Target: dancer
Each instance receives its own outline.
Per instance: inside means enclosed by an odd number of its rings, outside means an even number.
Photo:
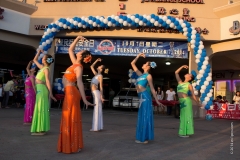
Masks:
[[[103,92],[103,78],[102,73],[105,68],[105,66],[103,65],[98,66],[97,71],[97,73],[94,68],[94,67],[97,62],[101,62],[101,60],[99,57],[90,67],[92,71],[95,76],[92,78],[91,83],[91,89],[94,100],[95,108],[94,106],[93,118],[92,125],[92,129],[89,130],[92,131],[96,131],[103,130],[103,121],[102,106],[103,101],[104,103]],[[99,92],[98,85],[99,85],[100,90]]]
[[[36,96],[35,79],[34,72],[35,74],[35,67],[34,67],[30,69],[32,62],[33,61],[30,61],[26,69],[28,74],[28,78],[26,78],[25,83],[25,97],[26,103],[24,115],[24,125],[30,125],[32,122],[33,113],[34,109]]]
[[[190,90],[193,97],[193,98],[199,105],[199,102],[194,93],[192,85],[191,86],[190,81],[194,80],[194,78],[192,74],[187,74],[184,76],[185,78],[183,82],[179,76],[179,73],[183,68],[188,69],[188,65],[184,65],[175,71],[176,80],[178,81],[177,91],[179,99],[180,105],[180,119],[179,136],[182,137],[189,137],[189,135],[193,135],[194,133],[193,114],[192,107],[192,103],[191,99],[188,95],[188,93]]]
[[[49,97],[55,101],[57,101],[56,100],[52,94],[52,89],[49,76],[50,74],[49,67],[54,61],[54,60],[51,55],[47,54],[43,56],[41,65],[38,61],[38,58],[41,52],[44,52],[40,50],[39,50],[34,59],[34,62],[40,70],[38,72],[35,80],[36,86],[36,100],[35,104],[33,117],[32,122],[31,131],[32,135],[45,135],[48,130],[49,132],[50,128],[50,121],[49,108],[50,110],[49,101]]]
[[[81,112],[80,107],[80,99],[82,98],[87,107],[89,106],[95,106],[86,100],[82,78],[83,69],[82,62],[87,63],[91,61],[91,53],[86,50],[81,51],[74,55],[74,50],[76,45],[79,40],[84,40],[85,38],[79,35],[73,42],[70,46],[69,51],[69,55],[72,62],[72,66],[67,69],[63,77],[63,82],[65,95],[63,104],[62,109],[62,115],[60,127],[60,131],[57,148],[57,152],[70,153],[79,152],[83,147],[82,124]],[[75,82],[77,82],[78,90],[75,85]]]
[[[145,58],[145,53],[141,53],[137,55],[137,56],[131,63],[133,69],[139,77],[138,78],[136,83],[136,87],[140,100],[140,104],[138,114],[138,119],[136,133],[136,143],[148,143],[148,140],[153,140],[154,138],[154,131],[153,114],[152,99],[150,93],[146,90],[147,84],[149,84],[151,91],[152,94],[158,105],[160,106],[161,104],[158,100],[156,94],[156,92],[153,86],[151,74],[147,73],[149,72],[151,68],[155,68],[157,63],[153,62],[149,62],[149,61],[144,64],[143,64],[142,68],[144,71],[144,73],[140,72],[136,66],[135,64],[137,61],[139,57],[141,57]]]

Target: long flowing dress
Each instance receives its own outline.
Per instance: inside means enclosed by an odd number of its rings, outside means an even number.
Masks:
[[[81,98],[79,90],[74,86],[73,85],[71,86],[65,86],[64,90],[65,94],[64,100],[62,108],[62,116],[61,120],[59,137],[58,141],[57,150],[59,152],[68,153],[72,153],[77,152],[81,149],[83,148],[83,144],[82,125],[82,120],[80,106],[80,100]],[[67,69],[67,70],[63,77],[64,79],[73,84],[77,81],[76,74],[74,73],[74,69],[79,66],[83,66],[79,64],[75,64],[71,66]]]
[[[35,104],[36,96],[34,89],[32,88],[36,86],[32,86],[32,84],[31,79],[35,80],[35,76],[29,76],[26,80],[25,82],[25,86],[28,86],[25,89],[25,93],[26,105],[24,115],[24,123],[32,123],[32,120],[34,108]]]
[[[142,92],[137,93],[140,100],[139,108],[138,113],[138,117],[136,133],[136,140],[138,140],[142,142],[155,139],[154,138],[154,127],[153,114],[152,99],[150,94],[148,90],[146,90]],[[148,83],[147,78],[148,74],[143,74],[137,78],[137,85],[140,85],[146,88]]]
[[[92,130],[94,131],[98,131],[103,129],[103,118],[102,107],[101,94],[99,90],[95,90],[93,91],[92,92],[93,98],[95,106],[94,107],[93,115],[92,126]],[[91,85],[96,85],[98,88],[98,76],[102,76],[101,75],[97,75],[95,76],[94,76],[91,82]]]
[[[36,84],[36,100],[34,110],[33,118],[32,122],[31,131],[32,133],[37,132],[45,132],[50,130],[50,120],[49,107],[50,109],[49,102],[49,94],[46,84]],[[36,79],[43,81],[41,82],[46,82],[44,71],[46,69],[50,69],[47,67],[42,67],[44,68],[40,69],[36,77]]]
[[[194,127],[193,116],[192,105],[192,101],[190,97],[186,97],[184,98],[179,98],[180,106],[180,120],[179,135],[181,136],[185,136],[194,134]],[[188,82],[184,83],[182,83],[178,85],[177,90],[177,92],[188,94],[189,89],[188,87],[190,83]]]

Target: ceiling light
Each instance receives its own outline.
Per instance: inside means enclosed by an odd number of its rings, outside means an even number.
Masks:
[[[88,77],[88,75],[87,75],[83,75],[81,76]]]
[[[164,64],[169,65],[170,65],[172,64],[168,61]]]

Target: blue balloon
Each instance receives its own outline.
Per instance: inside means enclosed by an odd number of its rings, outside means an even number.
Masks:
[[[200,60],[202,63],[205,59],[205,57],[201,57]]]
[[[159,24],[162,24],[163,22],[162,18],[161,20],[160,18],[158,21]]]
[[[201,56],[202,55],[204,57],[208,56],[207,55],[206,52],[202,52]]]
[[[177,31],[178,29],[180,31],[182,28],[179,24],[177,27]]]
[[[190,37],[193,35],[191,33],[187,33],[187,37],[191,38]]]
[[[207,120],[211,121],[213,118],[211,114],[206,114],[206,120]],[[207,110],[211,108],[210,107],[208,108],[207,106],[208,109]],[[204,108],[206,109],[206,107]]]
[[[148,27],[149,26],[152,24],[149,22],[146,23]]]
[[[144,17],[143,16],[139,16],[139,20],[143,20]]]
[[[176,20],[174,23],[175,26],[178,26],[179,24],[178,20],[177,22]]]
[[[132,21],[129,17],[127,20],[128,23],[131,23]]]
[[[138,18],[140,17],[139,14],[135,14],[135,17]]]
[[[83,19],[81,23],[83,24],[81,25],[86,25],[86,23]]]
[[[160,20],[159,19],[158,15],[157,17],[156,15],[154,19],[156,20],[154,21],[156,21]]]
[[[68,21],[65,19],[63,19],[62,22],[64,24]]]
[[[191,24],[187,22],[186,25],[187,28],[191,27]]]
[[[127,20],[127,16],[123,16],[122,20],[123,19],[125,22]]]
[[[114,24],[117,22],[115,21],[117,20],[113,19],[110,21]]]
[[[143,18],[143,22],[146,23],[149,21],[145,18]]]
[[[173,24],[176,20],[173,16],[171,19],[171,20]]]
[[[97,20],[94,16],[92,19],[93,23],[94,22]]]
[[[110,21],[113,19],[110,17],[108,17],[107,20]]]
[[[187,30],[188,32],[192,32],[192,28],[188,28]]]
[[[155,14],[151,14],[151,18],[155,18]]]
[[[171,16],[167,16],[167,18],[171,20]]]
[[[90,16],[88,18],[89,20],[93,20],[91,19],[94,17]]]
[[[187,39],[189,43],[192,39],[190,38],[189,38]]]

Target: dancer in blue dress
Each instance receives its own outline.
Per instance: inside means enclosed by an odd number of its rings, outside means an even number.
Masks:
[[[143,64],[142,68],[144,71],[144,73],[140,72],[136,66],[135,64],[139,57],[141,57],[145,58],[145,54],[144,53],[140,53],[131,63],[133,69],[139,77],[138,78],[136,83],[136,87],[140,101],[138,113],[138,117],[136,133],[136,143],[144,143],[144,144],[148,143],[148,140],[153,140],[154,138],[154,131],[153,112],[152,99],[150,94],[147,90],[146,88],[148,84],[149,84],[151,92],[158,105],[160,106],[161,104],[158,100],[155,93],[156,93],[154,87],[153,88],[152,78],[151,74],[147,73],[149,72],[151,68],[155,68],[157,63],[153,62],[149,62],[149,61],[144,64]]]

